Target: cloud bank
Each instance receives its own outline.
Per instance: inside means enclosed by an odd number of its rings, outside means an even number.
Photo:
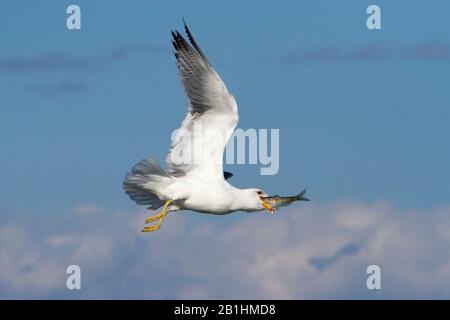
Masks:
[[[16,89],[30,91],[35,92],[42,97],[64,96],[74,94],[82,93],[87,91],[88,87],[87,82],[83,81],[60,81],[50,84],[30,84],[19,86],[15,86]]]
[[[326,206],[311,204],[294,206],[280,211],[274,216],[267,213],[243,214],[233,218],[195,215],[191,213],[176,213],[169,215],[160,230],[151,234],[143,234],[139,232],[147,212],[109,212],[95,205],[83,205],[60,215],[32,216],[20,215],[3,220],[0,229],[0,298],[47,298],[68,299],[72,298],[153,299],[213,299],[265,298],[272,299],[332,299],[450,298],[450,207],[421,210],[398,209],[387,203],[380,202],[371,204],[342,203]],[[72,264],[80,265],[82,272],[82,289],[71,291],[65,288],[66,268]],[[380,265],[382,274],[382,290],[367,290],[366,285],[366,267],[372,264]]]
[[[89,84],[86,79],[92,71],[104,70],[110,68],[115,64],[135,57],[155,55],[166,51],[166,47],[147,44],[131,44],[129,45],[117,46],[110,49],[98,49],[99,52],[94,54],[76,55],[65,52],[54,52],[38,55],[16,55],[5,57],[0,57],[0,73],[7,75],[34,75],[39,77],[37,81],[31,84],[16,86],[20,90],[39,93],[41,97],[62,96],[84,93],[88,90]],[[48,76],[55,74],[63,75],[66,78],[46,85],[41,84],[42,80],[42,75]],[[74,76],[79,75],[84,76],[77,81],[73,81]]]
[[[56,52],[39,55],[35,55],[29,56],[19,55],[7,57],[0,57],[0,72],[11,73],[55,72],[66,71],[82,71],[103,68],[113,62],[127,59],[135,55],[143,54],[144,55],[152,55],[164,52],[166,47],[160,46],[154,46],[146,44],[131,44],[133,45],[119,46],[115,47],[109,50],[99,50],[100,54],[90,55],[75,55],[67,53]]]

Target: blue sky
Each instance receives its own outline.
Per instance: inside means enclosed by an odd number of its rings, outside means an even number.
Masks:
[[[280,172],[273,176],[260,176],[258,165],[231,165],[226,168],[235,173],[233,184],[243,187],[259,186],[268,193],[291,194],[306,188],[318,211],[331,210],[329,219],[340,216],[331,209],[343,202],[350,207],[360,206],[362,214],[381,203],[389,203],[386,217],[421,212],[425,214],[450,206],[450,149],[448,145],[450,134],[450,30],[449,26],[450,4],[446,1],[421,2],[397,1],[295,1],[258,3],[235,1],[218,2],[202,1],[191,4],[180,1],[134,1],[130,4],[120,1],[4,1],[0,13],[0,146],[1,185],[0,218],[8,232],[19,225],[30,232],[31,224],[42,218],[44,231],[34,236],[44,243],[68,221],[67,215],[83,212],[127,212],[131,219],[142,218],[142,211],[124,195],[120,185],[125,174],[138,160],[151,155],[162,162],[169,146],[171,134],[185,115],[185,97],[178,78],[170,41],[170,30],[182,29],[182,14],[200,45],[237,100],[240,110],[240,128],[280,128]],[[240,214],[218,219],[188,214],[182,221],[185,231],[196,224],[225,233],[255,219]],[[366,7],[377,3],[382,9],[382,30],[370,31],[366,28]],[[66,30],[66,6],[79,4],[82,12],[82,30]],[[49,290],[37,290],[35,295],[41,297],[66,297],[66,293],[49,285]],[[0,297],[22,296],[23,290],[10,291],[4,279],[0,284]],[[353,238],[334,250],[338,253],[348,246],[361,247],[371,242]],[[356,298],[361,295],[336,285],[337,297]],[[52,251],[44,244],[40,247],[43,259],[66,255]],[[422,294],[427,297],[450,297],[440,287]],[[211,296],[228,296],[219,290],[205,291],[210,282],[204,280],[201,292]],[[135,297],[162,297],[154,292],[132,292]],[[278,244],[280,250],[295,245],[295,238]],[[432,214],[431,229],[438,226],[442,215]],[[94,232],[89,228],[73,235],[74,240]],[[308,292],[291,291],[290,297],[308,297]],[[429,245],[439,247],[449,239],[444,236]],[[191,282],[196,276],[184,274],[178,282]],[[337,262],[329,248],[322,254]],[[343,255],[344,260],[365,250]],[[400,291],[389,296],[400,297],[408,290]],[[121,297],[125,297],[129,287],[124,286]],[[207,232],[198,237],[215,237]],[[103,297],[105,292],[99,289],[97,297]],[[321,298],[321,291],[310,295]],[[62,257],[56,265],[67,263]],[[169,292],[164,297],[179,297]],[[437,259],[436,268],[441,267],[441,260]],[[166,238],[174,240],[168,230]],[[87,296],[96,297],[92,290]],[[166,255],[161,259],[170,263]],[[431,258],[424,253],[423,260]],[[298,215],[303,207],[297,206]]]

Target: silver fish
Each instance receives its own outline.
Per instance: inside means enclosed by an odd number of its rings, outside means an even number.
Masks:
[[[282,196],[277,195],[266,197],[262,197],[261,199],[265,202],[272,208],[271,212],[272,212],[276,209],[283,206],[287,206],[293,202],[298,201],[309,201],[311,200],[305,197],[304,196],[306,192],[306,189],[297,195],[285,197],[280,197]]]

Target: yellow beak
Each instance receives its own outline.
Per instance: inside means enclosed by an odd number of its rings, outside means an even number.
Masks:
[[[260,196],[260,201],[261,201],[265,209],[267,209],[270,213],[274,213],[274,209],[261,197]]]

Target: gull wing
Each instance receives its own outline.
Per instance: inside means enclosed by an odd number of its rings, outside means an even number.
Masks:
[[[166,159],[167,170],[172,176],[195,175],[197,179],[211,180],[224,179],[223,170],[223,154],[225,147],[239,120],[237,105],[233,95],[229,92],[221,78],[212,67],[196,42],[186,24],[184,23],[185,31],[191,43],[191,46],[178,31],[172,32],[173,39],[172,41],[180,77],[188,99],[188,112],[180,127],[174,137]]]

